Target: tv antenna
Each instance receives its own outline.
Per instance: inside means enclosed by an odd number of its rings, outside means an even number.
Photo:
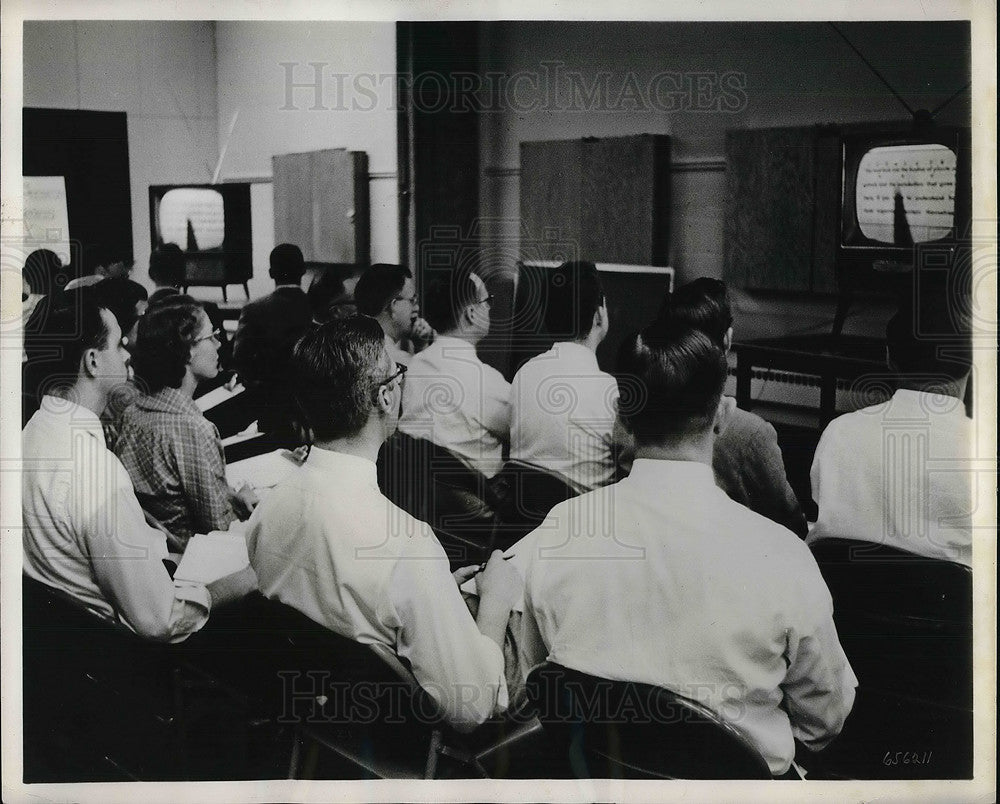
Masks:
[[[881,73],[848,38],[835,22],[828,22],[828,24],[843,40],[880,81],[887,87],[892,94],[905,108],[913,120],[915,130],[924,130],[933,126],[934,122],[934,117],[960,95],[971,87],[971,81],[956,91],[932,111],[924,109],[914,110]]]

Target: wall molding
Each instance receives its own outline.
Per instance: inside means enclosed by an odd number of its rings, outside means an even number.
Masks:
[[[226,177],[219,183],[239,183],[262,184],[273,184],[273,177],[270,175],[247,175],[241,176],[235,175]],[[368,177],[368,181],[396,180],[399,174],[395,171],[379,171],[377,172],[369,172]]]
[[[726,166],[725,159],[720,158],[704,159],[681,160],[670,163],[670,173],[674,174],[689,173],[706,173],[725,172]],[[520,167],[487,166],[482,173],[488,178],[518,178],[522,175]]]

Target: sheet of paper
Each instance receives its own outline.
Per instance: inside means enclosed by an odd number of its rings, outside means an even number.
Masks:
[[[226,470],[227,481],[232,488],[238,489],[246,483],[250,484],[259,495],[274,487],[290,471],[299,465],[289,451],[281,449],[228,464]]]
[[[503,554],[509,557],[508,561],[520,574],[523,580],[527,567],[530,548],[529,545],[533,534],[529,533],[510,547]],[[459,587],[461,591],[473,595],[478,595],[475,575]],[[513,607],[514,611],[523,612],[524,608],[523,592],[521,597]]]
[[[229,390],[226,386],[220,386],[194,400],[197,407],[203,412],[212,408],[238,395],[244,391],[244,386],[238,384],[233,390]]]
[[[242,527],[234,527],[230,532],[214,531],[207,534],[196,534],[189,541],[174,576],[175,580],[206,584],[243,569],[249,565],[248,553]]]

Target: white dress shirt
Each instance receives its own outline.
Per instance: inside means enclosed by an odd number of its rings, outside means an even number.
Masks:
[[[399,429],[410,436],[426,439],[451,451],[465,464],[489,478],[498,473],[502,467],[502,444],[509,439],[511,410],[510,399],[510,385],[496,369],[483,363],[477,355],[474,345],[454,337],[438,336],[433,343],[412,358],[405,380]]]
[[[853,704],[857,680],[841,647],[833,621],[831,596],[807,547],[795,534],[731,500],[715,484],[711,467],[699,463],[637,459],[628,478],[556,506],[542,525],[526,538],[536,540],[527,551],[523,648],[526,665],[546,659],[595,676],[664,686],[708,706],[739,729],[758,747],[775,776],[786,772],[794,755],[793,735],[817,751],[839,732]]]
[[[390,359],[397,363],[408,366],[413,356],[407,351],[401,348],[399,344],[387,335],[385,335],[385,347]]]
[[[178,642],[201,628],[207,619],[212,602],[208,590],[201,584],[172,581],[162,561],[168,554],[164,533],[148,526],[128,474],[117,457],[107,449],[101,424],[95,412],[61,398],[46,395],[23,431],[22,503],[24,527],[24,571],[27,576],[66,592],[96,613],[117,617],[137,633],[150,638]]]
[[[818,507],[818,520],[807,541],[811,542],[825,538],[845,538],[881,543],[923,556],[972,565],[972,479],[979,476],[972,461],[974,438],[973,421],[966,417],[963,403],[958,398],[900,389],[886,402],[837,417],[827,426],[819,441],[811,470],[812,492]]]
[[[383,643],[407,659],[418,682],[437,700],[450,723],[475,726],[508,704],[502,649],[478,629],[452,577],[446,554],[429,527],[390,503],[378,490],[375,464],[363,458],[313,447],[304,465],[291,471],[255,510],[247,526],[248,553],[263,595],[290,605],[339,634],[362,643]]]
[[[516,374],[511,385],[511,458],[540,466],[560,474],[578,493],[595,489],[613,481],[616,470],[612,446],[619,392],[616,379],[599,369],[595,352],[580,344],[571,342],[559,342],[548,351],[529,360]]]

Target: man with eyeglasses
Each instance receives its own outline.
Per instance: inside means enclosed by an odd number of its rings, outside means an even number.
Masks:
[[[406,368],[392,361],[384,347],[384,332],[371,317],[357,316],[329,322],[307,333],[296,346],[292,361],[295,396],[312,432],[312,444],[305,462],[286,476],[257,508],[247,527],[248,552],[263,594],[293,607],[337,633],[365,644],[386,644],[409,663],[419,683],[438,702],[446,719],[459,730],[471,729],[508,703],[502,649],[510,609],[521,594],[522,582],[516,570],[496,550],[481,574],[475,566],[450,574],[448,558],[429,526],[393,505],[377,488],[376,458],[383,442],[396,430]],[[457,585],[476,575],[481,602],[474,620],[463,600]]]
[[[23,431],[22,513],[23,517],[24,575],[70,595],[82,606],[98,614],[114,618],[144,638],[170,642],[179,642],[203,626],[212,607],[239,598],[253,587],[252,572],[237,573],[208,585],[172,580],[163,560],[169,557],[164,533],[147,524],[128,473],[116,456],[107,449],[98,414],[104,409],[109,391],[126,379],[129,357],[119,325],[112,313],[98,304],[92,292],[84,290],[67,293],[48,312],[38,331],[26,334],[25,347],[30,359],[38,361],[46,374],[40,406]]]
[[[418,352],[434,339],[434,330],[419,314],[420,308],[414,280],[410,269],[400,265],[376,263],[363,272],[354,289],[354,296],[358,312],[376,319],[382,327],[385,337],[386,348],[391,358],[396,362],[408,365],[412,357],[408,345]]]
[[[432,344],[412,359],[404,396],[400,430],[407,435],[428,440],[448,450],[470,468],[490,479],[501,470],[503,445],[509,441],[511,416],[510,385],[496,369],[482,362],[477,355],[476,346],[490,331],[491,297],[481,277],[473,273],[457,270],[447,278],[439,278],[429,284],[425,296],[427,318],[438,334]]]

